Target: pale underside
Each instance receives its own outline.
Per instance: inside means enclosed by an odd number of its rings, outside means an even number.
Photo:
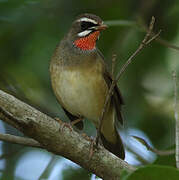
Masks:
[[[98,68],[90,67],[83,69],[84,68],[79,68],[63,67],[57,66],[51,69],[58,68],[55,77],[52,77],[52,85],[55,93],[58,99],[64,108],[72,114],[77,116],[81,116],[91,120],[95,125],[97,129],[99,126],[99,118],[101,114],[103,108],[106,95],[108,91],[108,87],[101,72],[101,67]],[[111,106],[105,116],[104,121],[102,128],[102,131],[105,131],[105,136],[111,139],[111,142],[116,140],[116,136],[111,134],[111,130],[114,129],[114,107]],[[109,130],[109,134],[107,133]]]
[[[74,115],[78,116],[82,116],[87,118],[91,120],[97,125],[97,121],[99,117],[104,104],[104,98],[106,95],[108,87],[107,86],[102,76],[96,72],[89,72],[82,70],[83,71],[75,70],[70,70],[66,69],[66,70],[61,71],[58,81],[56,83],[56,92],[65,108]]]

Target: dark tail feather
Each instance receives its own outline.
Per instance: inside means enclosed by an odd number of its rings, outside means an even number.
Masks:
[[[102,142],[102,144],[103,144],[105,148],[118,157],[122,159],[126,158],[125,157],[125,153],[122,141],[119,134],[116,129],[115,127],[115,131],[117,139],[116,143],[114,144],[106,140],[106,139],[102,133],[100,134]]]

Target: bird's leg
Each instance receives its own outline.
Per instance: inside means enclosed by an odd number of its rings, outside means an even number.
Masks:
[[[90,148],[89,152],[90,150],[89,155],[89,159],[91,159],[93,155],[93,154],[95,151],[95,149],[96,151],[98,147],[96,143],[96,138],[93,138],[92,136],[92,138],[87,135],[88,134],[82,133],[81,135],[88,141],[90,141]]]
[[[56,117],[53,118],[60,124],[63,124],[64,123],[60,118]]]
[[[96,139],[96,138],[92,139],[91,140],[90,148],[89,159],[91,159],[93,155],[93,154],[97,148]]]
[[[70,130],[71,132],[73,130],[72,126],[79,122],[83,120],[83,119],[84,118],[80,117],[77,119],[69,123],[65,122],[64,122],[57,117],[54,118],[54,119],[61,124],[62,124],[62,126],[60,130],[62,131],[64,128],[64,127],[68,127]]]
[[[92,138],[87,135],[88,134],[82,133],[81,134],[86,140],[91,142],[92,140]]]
[[[80,116],[79,118],[69,123],[72,125],[74,125],[83,120],[82,116],[81,118]]]
[[[96,143],[96,138],[92,138],[87,135],[88,134],[82,133],[81,135],[88,141],[90,141],[90,145],[89,154],[89,159],[91,159],[96,148],[97,148]]]
[[[95,138],[93,138],[89,141],[91,141],[90,147],[90,151],[89,158],[91,159],[93,155],[93,153],[96,151],[94,150],[98,150],[99,144],[102,145],[102,143],[100,139],[98,139],[98,143],[97,145],[97,140],[98,136]]]

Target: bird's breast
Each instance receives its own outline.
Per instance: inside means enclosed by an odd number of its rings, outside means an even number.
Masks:
[[[92,120],[96,122],[93,122],[96,124],[99,117],[104,104],[105,97],[108,89],[105,81],[102,74],[99,69],[92,67],[94,68],[87,68],[83,69],[83,68],[74,69],[68,68],[64,68],[59,71],[58,78],[56,78],[55,86],[52,87],[56,89],[54,89],[56,93],[57,97],[59,97],[61,102],[66,109],[70,112],[75,115],[80,115]]]

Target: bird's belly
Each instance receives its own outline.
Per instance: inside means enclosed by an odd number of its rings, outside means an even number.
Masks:
[[[104,104],[105,97],[108,89],[104,79],[103,78],[101,74],[97,72],[93,72],[93,74],[85,72],[63,70],[60,74],[60,76],[59,80],[57,84],[57,88],[56,92],[60,98],[65,108],[70,112],[75,115],[80,115],[92,120],[96,124],[99,117]]]

